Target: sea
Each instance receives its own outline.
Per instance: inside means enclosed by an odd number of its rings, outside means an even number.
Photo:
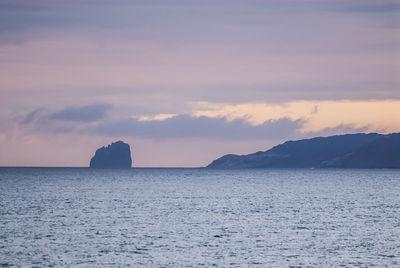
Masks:
[[[267,169],[225,170],[170,168],[134,168],[127,170],[107,170],[83,168],[0,168],[0,267],[400,267],[400,170],[301,169]]]

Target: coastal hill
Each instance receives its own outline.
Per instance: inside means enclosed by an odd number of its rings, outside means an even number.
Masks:
[[[95,155],[91,158],[90,163],[90,168],[131,168],[132,164],[130,146],[122,141],[117,141],[106,147],[102,147],[96,150]]]
[[[237,155],[229,154],[215,160],[206,167],[211,168],[231,169],[242,168],[400,168],[400,133],[384,135],[373,133],[368,134],[351,134],[323,137],[319,137],[294,141],[288,141],[282,144],[276,146],[266,151],[261,151],[247,155]]]

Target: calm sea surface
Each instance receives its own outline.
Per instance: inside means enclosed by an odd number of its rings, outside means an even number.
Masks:
[[[31,266],[118,267],[122,266],[141,267],[287,267],[291,266],[298,267],[400,267],[400,170],[245,170],[169,169],[96,170],[83,168],[0,168],[0,266]]]

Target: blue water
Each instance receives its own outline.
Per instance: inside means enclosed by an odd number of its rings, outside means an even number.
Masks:
[[[96,170],[81,168],[0,168],[0,266],[109,267],[127,266],[136,267],[290,267],[339,267],[389,267],[400,266],[400,170],[246,170],[166,169]]]

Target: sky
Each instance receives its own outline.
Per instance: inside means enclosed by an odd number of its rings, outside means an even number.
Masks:
[[[133,165],[139,167],[191,167],[204,166],[226,153],[243,154],[266,150],[284,141],[348,133],[369,132],[389,133],[400,132],[400,2],[396,0],[250,0],[246,1],[226,0],[201,1],[181,0],[116,0],[36,1],[2,0],[0,4],[0,166],[87,166],[96,149],[120,139],[131,145]]]

